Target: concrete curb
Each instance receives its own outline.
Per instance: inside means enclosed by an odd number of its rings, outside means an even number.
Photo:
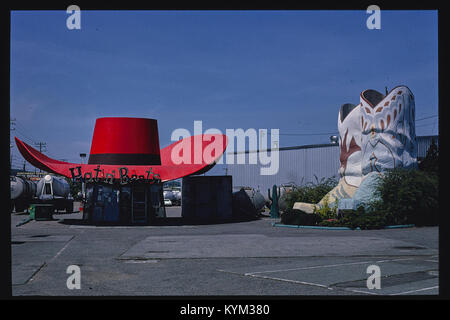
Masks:
[[[336,227],[316,226],[295,225],[288,225],[276,223],[272,223],[272,226],[277,227],[285,227],[301,229],[310,229],[331,230],[361,230],[358,226],[356,229],[352,229],[348,227]],[[406,225],[398,225],[386,226],[380,229],[391,229],[406,228],[410,228],[416,226],[413,224],[410,224]]]
[[[410,224],[406,225],[399,225],[385,226],[384,229],[389,229],[404,228],[408,228],[415,227],[415,225],[413,224]]]

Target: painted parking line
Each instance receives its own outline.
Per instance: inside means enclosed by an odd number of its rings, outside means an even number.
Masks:
[[[245,273],[245,275],[252,275],[264,273],[284,272],[287,271],[306,270],[322,268],[338,267],[342,266],[357,265],[361,264],[378,263],[390,262],[397,261],[410,260],[414,260],[414,258],[403,258],[401,259],[382,260],[376,261],[364,261],[348,263],[337,264],[323,265],[304,267],[297,268],[283,269],[274,270],[262,271],[255,272]]]
[[[162,226],[152,225],[154,226],[145,225],[139,226],[141,225],[130,226],[110,225],[111,226],[105,225],[106,226],[97,225],[99,226],[93,225],[70,225],[69,229],[155,229],[176,228],[197,228],[197,226],[195,225],[174,225]]]
[[[404,295],[413,293],[418,292],[426,291],[430,290],[437,289],[440,287],[438,286],[434,286],[432,287],[419,289],[407,291],[398,293],[390,294],[391,295]]]
[[[267,276],[250,274],[245,274],[248,276],[258,278],[273,280],[287,282],[291,283],[307,285],[312,286],[320,287],[325,288],[329,290],[333,290],[333,288],[329,287],[326,285],[316,283],[301,281],[297,280],[287,279],[275,277],[271,277]]]
[[[381,295],[378,293],[370,291],[366,291],[354,289],[343,289],[346,291],[350,291],[356,293],[362,294],[377,295]]]
[[[367,295],[407,295],[417,293],[422,293],[426,294],[431,290],[438,289],[439,285],[434,285],[438,277],[420,282],[420,278],[414,277],[409,284],[409,288],[405,287],[405,283],[399,282],[393,286],[391,279],[391,284],[381,290],[369,290],[364,287],[365,280],[364,276],[364,272],[355,277],[355,273],[348,269],[348,267],[361,265],[378,264],[382,264],[386,263],[385,268],[391,269],[386,276],[397,281],[401,278],[412,272],[422,272],[421,269],[426,269],[426,265],[421,265],[420,262],[428,261],[421,257],[410,257],[406,258],[375,260],[370,260],[333,264],[327,264],[294,268],[281,268],[269,270],[249,272],[234,272],[223,270],[217,270],[255,278],[285,282],[323,288],[332,291],[344,291]],[[343,278],[340,278],[338,283],[334,283],[329,271],[323,272],[324,276],[320,276],[321,271],[328,268],[337,268],[336,272]],[[402,265],[395,262],[412,261],[405,265],[404,270],[397,270]],[[361,288],[353,287],[355,282],[360,282]],[[286,272],[280,276],[272,273],[282,273]],[[346,269],[347,275],[341,273]],[[420,264],[414,264],[415,260]],[[350,284],[347,287],[346,283]]]

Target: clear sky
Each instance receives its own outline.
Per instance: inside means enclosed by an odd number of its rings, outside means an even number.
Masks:
[[[89,153],[95,118],[109,116],[145,117],[158,119],[160,147],[169,145],[172,131],[177,128],[185,128],[193,132],[193,120],[203,120],[203,129],[252,128],[280,129],[280,146],[289,146],[329,142],[330,133],[337,132],[337,118],[339,107],[346,102],[357,104],[362,90],[371,88],[384,93],[385,85],[390,89],[398,85],[407,85],[416,97],[416,135],[438,134],[438,93],[438,31],[437,11],[381,11],[381,30],[368,30],[365,23],[370,14],[362,11],[85,11],[81,8],[81,30],[70,30],[66,28],[67,11],[16,11],[11,13],[11,117],[16,119],[15,131],[11,131],[12,141],[15,134],[26,142],[46,142],[48,156],[80,163],[79,153]],[[23,166],[23,159],[13,142],[13,167]]]

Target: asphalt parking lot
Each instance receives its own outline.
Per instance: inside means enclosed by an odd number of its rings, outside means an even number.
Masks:
[[[167,208],[167,216],[174,218],[159,226],[97,226],[82,224],[80,213],[54,215],[54,221],[35,221],[16,227],[26,216],[11,214],[12,280],[12,292],[14,296],[28,295],[63,296],[142,295],[146,296],[249,295],[433,295],[439,294],[438,241],[438,227],[376,230],[323,230],[284,228],[271,226],[275,220],[268,218],[245,222],[202,225],[172,223],[181,212],[179,207]],[[66,272],[69,265],[79,265],[81,276],[81,289],[69,289],[66,283],[69,276]],[[372,265],[378,266],[380,271],[380,289],[367,289],[367,268]]]

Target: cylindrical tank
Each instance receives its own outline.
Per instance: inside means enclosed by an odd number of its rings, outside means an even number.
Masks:
[[[45,175],[37,184],[37,192],[36,194],[38,198],[44,195],[52,195],[55,197],[60,197],[65,198],[69,195],[70,191],[70,187],[65,179],[50,175]]]
[[[28,208],[30,203],[34,197],[36,192],[36,185],[33,181],[27,180],[21,177],[11,176],[10,179],[10,189],[11,193],[10,210],[12,213],[15,207],[15,212],[20,212],[24,211]]]
[[[257,212],[260,212],[263,208],[265,205],[266,201],[263,195],[258,191],[252,188],[244,188],[245,193],[246,192],[250,199]]]
[[[23,194],[26,187],[26,186],[21,178],[17,177],[10,177],[10,185],[11,195],[11,199],[14,200],[18,198]]]
[[[19,177],[11,176],[10,179],[11,200],[26,198],[31,200],[34,196],[36,191],[36,184],[32,181],[24,179]]]

